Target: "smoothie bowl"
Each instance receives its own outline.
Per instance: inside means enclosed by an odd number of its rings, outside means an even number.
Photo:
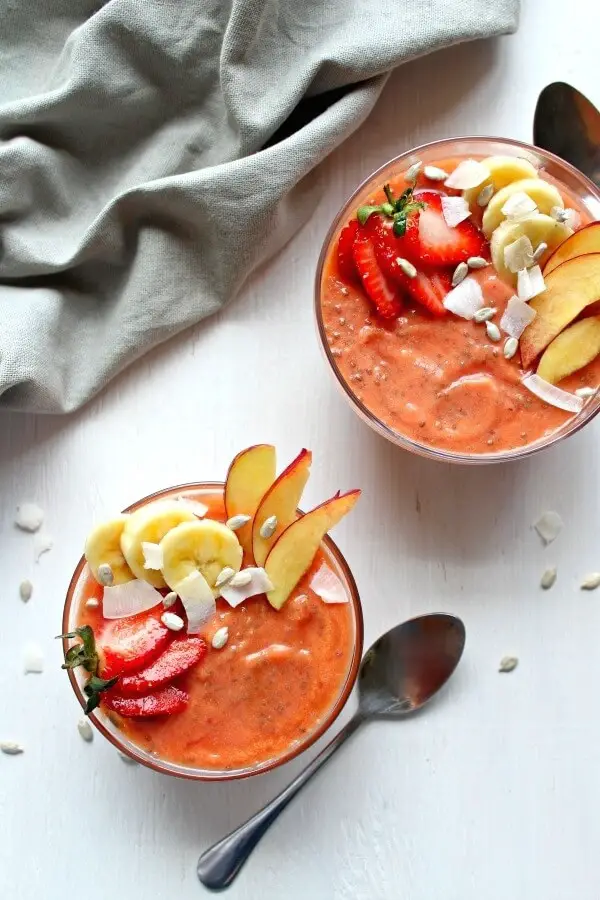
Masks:
[[[318,328],[325,355],[337,380],[355,410],[374,429],[403,448],[439,460],[467,463],[488,463],[526,456],[578,430],[600,410],[600,207],[600,191],[579,172],[555,156],[528,145],[498,139],[464,138],[430,144],[394,159],[372,175],[348,200],[329,230],[318,265],[315,297]]]
[[[360,491],[338,494],[304,515],[297,510],[313,457],[305,450],[276,478],[275,447],[258,444],[237,455],[224,483],[200,483],[170,488],[139,501],[122,514],[94,528],[70,584],[63,619],[65,665],[74,690],[89,719],[121,752],[157,771],[200,780],[234,779],[264,772],[291,759],[314,742],[336,718],[350,695],[361,661],[363,637],[362,611],[354,579],[340,551],[326,533],[356,504]]]

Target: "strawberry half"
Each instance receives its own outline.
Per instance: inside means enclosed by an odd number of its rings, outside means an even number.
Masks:
[[[104,695],[102,702],[109,709],[127,718],[143,718],[164,715],[170,715],[181,712],[187,705],[189,701],[189,694],[178,688],[171,686],[142,697],[125,697],[110,692]]]
[[[340,234],[337,251],[337,260],[339,273],[343,279],[351,283],[356,283],[359,279],[353,256],[353,245],[356,237],[359,231],[359,222],[355,219],[348,223]]]
[[[123,618],[109,622],[97,640],[101,662],[101,673],[103,678],[108,678],[138,670],[148,666],[165,648],[171,639],[171,633],[160,620],[159,614],[154,612]]]
[[[150,693],[172,681],[200,662],[204,657],[207,651],[207,645],[202,639],[195,637],[175,638],[164,652],[152,663],[134,674],[123,676],[118,683],[118,692],[124,696],[138,696]]]
[[[356,238],[353,245],[353,258],[364,288],[369,298],[374,305],[378,315],[382,318],[387,319],[397,318],[402,310],[402,302],[400,292],[396,286],[390,282],[382,270],[377,258],[374,244],[367,235],[360,234]]]
[[[419,272],[415,278],[406,278],[406,287],[412,298],[436,317],[441,317],[447,315],[447,311],[443,304],[444,299],[452,288],[451,275],[444,271],[430,271],[428,272]]]
[[[468,219],[451,228],[447,225],[442,212],[442,195],[431,191],[421,191],[414,194],[414,199],[425,203],[426,207],[410,217],[404,238],[406,246],[406,256],[415,264],[419,262],[434,266],[450,266],[466,261],[469,257],[485,255],[486,239],[480,230]]]

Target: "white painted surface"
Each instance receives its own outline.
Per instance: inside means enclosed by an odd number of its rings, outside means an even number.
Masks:
[[[312,278],[320,243],[335,210],[357,182],[392,155],[426,140],[468,132],[529,138],[535,100],[544,83],[561,78],[572,81],[599,104],[596,0],[526,2],[519,35],[476,46],[457,48],[406,66],[394,76],[370,121],[324,167],[323,199],[311,222],[222,315],[142,360],[78,415],[65,419],[3,416],[0,420],[2,607],[0,670],[0,737],[25,744],[22,757],[0,756],[0,896],[24,900],[54,900],[72,895],[101,900],[114,896],[185,900],[205,895],[194,876],[197,853],[256,810],[292,777],[300,763],[258,779],[222,786],[189,784],[125,765],[98,735],[87,745],[76,731],[80,713],[63,672],[57,642],[64,592],[90,522],[159,487],[193,479],[221,478],[234,451],[258,440],[275,441],[284,460],[306,445],[316,453],[308,500],[317,502],[334,489],[361,486],[365,494],[356,512],[335,534],[353,567],[364,601],[367,644],[391,624],[423,611],[444,609],[464,617],[469,635],[465,659],[449,691],[423,715],[401,724],[375,724],[357,735],[272,828],[229,893],[232,898],[354,900],[596,900],[600,895],[600,732],[597,693],[600,677],[600,594],[577,591],[578,577],[599,567],[600,420],[558,448],[529,461],[489,470],[449,468],[410,457],[368,431],[339,396],[319,355],[312,319]],[[24,498],[43,505],[56,547],[35,566],[31,537],[12,529],[14,506]],[[546,507],[560,510],[567,527],[553,546],[544,551],[530,525]],[[41,642],[47,659],[43,675],[22,675],[22,646],[27,639]],[[548,594],[537,587],[543,569],[558,565],[558,582]],[[497,663],[506,653],[520,656],[520,667],[511,675],[498,675]],[[36,585],[29,605],[21,604],[17,586],[27,576]]]

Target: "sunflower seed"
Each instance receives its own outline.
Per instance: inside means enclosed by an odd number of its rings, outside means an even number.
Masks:
[[[487,322],[489,320],[493,318],[497,311],[495,308],[489,307],[483,307],[475,312],[473,318],[474,322],[479,323]]]
[[[215,582],[215,587],[219,588],[224,585],[228,582],[234,577],[236,573],[234,569],[230,567],[224,567],[219,574]]]
[[[460,262],[457,266],[452,277],[452,286],[456,287],[464,280],[468,273],[468,265],[464,262]]]
[[[19,591],[20,597],[23,602],[28,602],[32,595],[33,591],[33,587],[32,582],[28,579],[24,579],[21,583],[19,587]]]
[[[78,731],[82,739],[87,742],[92,742],[94,737],[93,730],[89,722],[85,719],[80,719],[77,725]]]
[[[405,174],[405,180],[409,183],[415,184],[422,167],[422,162],[419,160],[409,167]]]
[[[494,185],[491,183],[482,188],[477,197],[477,202],[478,206],[482,207],[486,207],[490,201],[494,193]]]
[[[244,571],[240,571],[232,576],[228,581],[229,586],[234,587],[242,587],[250,583],[252,579],[252,575],[251,572]]]
[[[509,337],[506,341],[504,345],[504,351],[503,351],[505,359],[509,360],[513,358],[517,352],[518,346],[518,340],[513,337]]]
[[[85,605],[89,608],[98,608],[100,604],[100,601],[96,598],[91,597],[87,600]]]
[[[509,656],[505,656],[500,662],[499,669],[498,671],[502,673],[508,673],[513,671],[518,665],[518,658]]]
[[[595,572],[587,575],[583,578],[580,587],[583,590],[594,590],[600,586],[600,572]]]
[[[501,338],[501,334],[499,329],[497,325],[490,321],[486,321],[486,329],[487,335],[490,340],[494,342],[498,342]]]
[[[109,564],[101,564],[98,568],[98,580],[102,585],[107,587],[112,585],[114,581],[114,576],[112,568]]]
[[[226,525],[230,530],[235,531],[237,530],[250,521],[251,516],[244,514],[239,514],[232,517],[227,520]]]
[[[470,269],[478,269],[489,266],[489,262],[480,256],[474,256],[476,257],[471,257],[467,260],[467,264]]]
[[[178,595],[173,591],[168,592],[163,599],[162,604],[165,609],[169,609],[171,607],[176,603]]]
[[[181,617],[176,614],[169,612],[165,612],[161,617],[162,622],[169,630],[176,631],[181,631],[185,625],[184,621]]]
[[[554,584],[556,580],[557,576],[557,571],[556,567],[546,569],[543,573],[540,582],[540,586],[545,590],[550,589]]]
[[[397,257],[396,262],[404,274],[411,279],[416,277],[417,273],[416,267],[406,259],[401,257]]]
[[[587,399],[593,396],[597,393],[597,389],[589,387],[583,387],[576,390],[575,393],[578,396],[584,399]]]
[[[277,518],[274,514],[265,520],[262,525],[260,529],[260,535],[263,539],[267,539],[271,538],[275,531],[277,527]]]
[[[126,754],[120,751],[117,751],[117,754],[121,760],[125,763],[129,765],[134,766],[138,765],[138,762]]]
[[[211,644],[214,649],[222,649],[228,641],[229,635],[229,630],[227,626],[223,626],[216,631],[212,639]]]
[[[548,249],[548,245],[544,242],[540,242],[540,243],[535,250],[533,254],[533,262],[538,263],[541,258]]]
[[[24,752],[23,746],[15,742],[11,741],[2,741],[0,744],[0,751],[8,755],[16,755],[20,754]]]
[[[424,167],[424,174],[427,179],[433,181],[443,181],[449,177],[449,173],[438,167],[429,165]]]

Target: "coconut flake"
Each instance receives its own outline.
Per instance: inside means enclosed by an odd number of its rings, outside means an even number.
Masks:
[[[483,293],[480,285],[475,279],[468,277],[449,292],[443,302],[444,307],[456,315],[468,320],[472,319],[477,311],[483,307],[484,303]]]
[[[524,192],[515,192],[510,196],[502,207],[501,211],[503,215],[512,220],[518,219],[531,214],[537,211],[537,206],[531,197]]]
[[[583,399],[548,382],[535,374],[525,376],[522,380],[522,385],[542,400],[551,405],[569,412],[577,413],[581,411],[584,403]]]
[[[44,512],[38,504],[30,502],[26,502],[18,505],[15,521],[15,525],[20,529],[31,533],[38,531],[42,524],[44,519]]]
[[[230,606],[234,608],[249,598],[272,590],[273,586],[264,568],[249,567],[242,571],[251,576],[247,583],[240,585],[232,585],[231,581],[221,588],[221,595],[227,602]]]
[[[564,211],[564,216],[563,220],[566,225],[574,231],[578,229],[581,223],[581,217],[579,213],[575,210],[567,207]]]
[[[25,674],[30,673],[42,673],[44,669],[44,656],[43,651],[39,645],[34,642],[27,642],[23,648],[23,669]]]
[[[39,562],[42,555],[48,552],[53,548],[54,544],[52,536],[45,532],[37,535],[34,540],[34,553],[36,562]]]
[[[505,247],[504,252],[504,261],[506,266],[512,273],[516,273],[523,269],[527,269],[535,264],[533,248],[532,244],[529,238],[523,235],[513,242]]]
[[[546,287],[542,273],[539,265],[535,265],[528,269],[523,269],[518,272],[517,294],[520,299],[524,301],[528,301],[534,297],[545,291]]]
[[[161,570],[163,565],[163,551],[159,544],[148,542],[142,542],[141,545],[144,558],[144,569]]]
[[[195,515],[199,518],[203,518],[209,510],[209,507],[199,501],[190,499],[182,496],[177,496],[175,501],[191,511]]]
[[[490,171],[482,163],[472,159],[467,159],[462,161],[445,181],[447,187],[459,190],[468,190],[476,188],[490,177]]]
[[[554,541],[561,531],[564,523],[560,515],[554,511],[548,511],[543,513],[541,517],[535,522],[533,526],[539,535],[544,545],[548,545]]]
[[[212,589],[200,571],[195,570],[175,586],[176,592],[179,596],[185,609],[188,621],[187,628],[188,634],[197,634],[205,623],[210,620],[216,612],[216,605]]]
[[[516,296],[512,296],[509,300],[500,322],[500,326],[505,333],[514,338],[519,339],[528,325],[535,319],[537,312]]]
[[[441,200],[442,206],[442,212],[447,225],[451,228],[455,227],[470,216],[471,212],[467,201],[462,197],[450,197],[442,196]]]
[[[103,616],[107,619],[118,619],[147,611],[162,603],[162,595],[148,583],[140,580],[133,580],[123,584],[105,587],[103,594]]]
[[[333,604],[348,603],[348,596],[340,579],[326,564],[322,564],[315,574],[311,578],[309,584],[310,589],[320,597],[326,603]]]
[[[595,396],[598,390],[597,388],[587,387],[584,387],[576,389],[575,394],[579,397],[585,400]]]

